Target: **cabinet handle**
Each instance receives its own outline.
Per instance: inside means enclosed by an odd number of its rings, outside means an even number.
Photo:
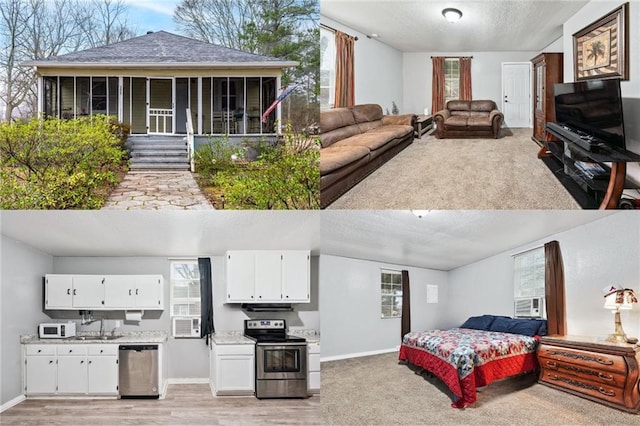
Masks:
[[[72,353],[74,351],[71,349],[70,348],[69,353]]]
[[[49,364],[53,364],[53,360],[51,360],[50,359]]]
[[[139,289],[136,289],[135,294],[137,297]]]
[[[556,368],[557,366],[558,365],[554,362],[550,361],[546,361],[546,365],[552,368]]]
[[[259,298],[262,298],[262,296],[259,296]]]
[[[88,360],[88,364],[91,364],[92,363],[91,359],[89,362]]]
[[[130,288],[128,292],[129,296],[133,295],[132,294],[132,290]]]
[[[559,380],[559,377],[557,375],[549,374],[547,375],[550,379],[555,380]]]
[[[601,358],[597,358],[597,362],[604,365],[612,365],[614,362],[611,360],[605,360]]]
[[[284,297],[289,298],[288,294],[287,296]]]
[[[105,282],[105,278],[103,278],[101,282],[103,285]]]
[[[39,348],[37,352],[40,353],[43,351],[40,349]]]
[[[255,297],[252,295],[251,298],[252,299]]]
[[[67,295],[71,295],[71,289],[67,289]]]
[[[103,353],[103,350],[100,350],[100,353]]]
[[[81,360],[81,364],[85,363],[84,362],[84,360]]]
[[[598,377],[602,379],[607,381],[611,381],[613,380],[613,376],[612,375],[608,375],[601,372],[599,372],[598,375]]]
[[[74,297],[76,294],[76,290],[74,287],[73,292]]]
[[[602,387],[599,387],[598,391],[602,394],[608,396],[614,396],[615,394],[614,390],[608,391]]]

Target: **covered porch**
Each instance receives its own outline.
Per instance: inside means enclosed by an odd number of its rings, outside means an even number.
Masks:
[[[44,115],[66,119],[95,114],[105,114],[114,116],[121,122],[130,125],[132,134],[159,134],[166,135],[187,133],[187,114],[190,114],[194,135],[268,135],[277,133],[276,120],[280,120],[280,107],[269,115],[265,123],[261,123],[261,114],[275,101],[280,83],[280,73],[251,70],[231,75],[195,70],[191,72],[153,72],[141,70],[122,70],[118,73],[99,70],[72,73],[67,70],[41,70],[39,81],[40,100],[39,109]]]

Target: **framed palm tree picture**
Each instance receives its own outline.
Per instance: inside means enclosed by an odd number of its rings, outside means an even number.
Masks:
[[[579,31],[573,34],[574,74],[575,81],[593,79],[614,78],[629,79],[628,19],[629,9],[629,3],[627,2],[600,19]]]

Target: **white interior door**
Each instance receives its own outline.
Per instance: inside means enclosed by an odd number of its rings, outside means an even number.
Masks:
[[[503,94],[502,103],[502,110],[506,126],[513,128],[532,127],[531,92],[531,62],[519,62],[517,63],[502,63],[502,90]]]

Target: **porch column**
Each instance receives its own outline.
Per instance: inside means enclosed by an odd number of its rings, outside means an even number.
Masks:
[[[277,105],[276,112],[276,118],[278,125],[276,131],[277,134],[281,134],[282,127],[281,112],[281,108],[282,102],[281,102]],[[276,99],[279,95],[278,91],[281,86],[281,75],[276,76],[276,94],[275,92],[276,97]]]
[[[43,96],[44,92],[43,83],[43,79],[42,75],[38,74],[37,75],[37,113],[39,117],[43,115],[42,114],[44,110],[44,101]]]
[[[198,77],[197,80],[197,134],[201,135],[203,127],[202,110],[203,112],[202,105],[202,77]]]
[[[123,76],[119,76],[118,79],[118,121],[120,122],[124,122],[123,103]]]

